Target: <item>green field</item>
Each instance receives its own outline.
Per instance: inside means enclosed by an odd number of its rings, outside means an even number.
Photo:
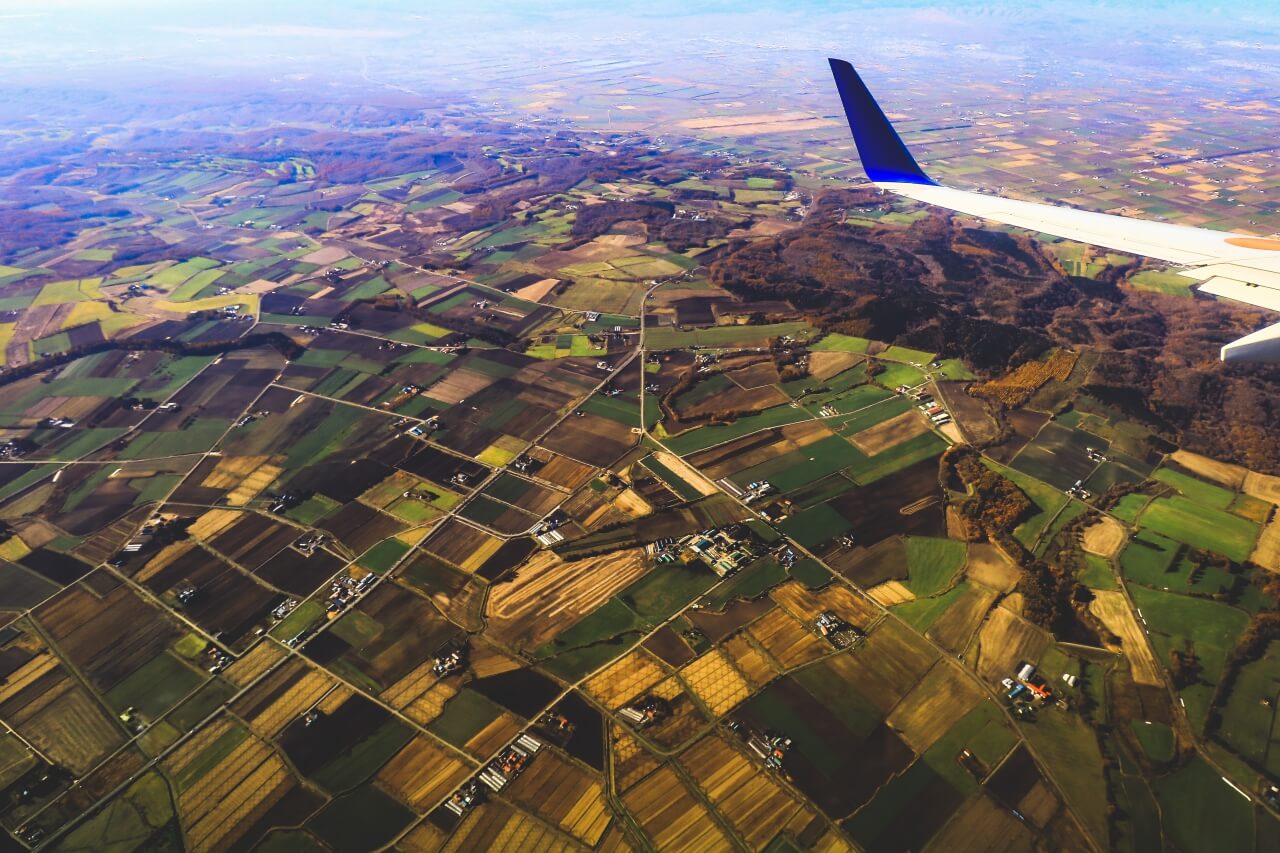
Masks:
[[[152,771],[145,774],[91,818],[78,826],[59,842],[57,849],[77,853],[81,851],[120,851],[138,849],[181,849],[182,841],[175,822],[172,792],[161,773]]]
[[[828,584],[832,579],[832,573],[816,560],[808,557],[802,557],[793,564],[789,571],[791,577],[809,589],[818,589]]]
[[[1165,762],[1170,760],[1175,752],[1175,740],[1172,728],[1165,724],[1156,722],[1133,720],[1131,726],[1143,749],[1152,760],[1159,762]]]
[[[1152,270],[1145,270],[1128,278],[1127,283],[1136,289],[1174,295],[1185,296],[1189,295],[1191,286],[1196,283],[1195,280],[1175,273]]]
[[[719,580],[711,570],[700,563],[686,566],[680,563],[660,564],[638,581],[620,592],[616,597],[642,619],[653,625],[660,623],[704,593]]]
[[[777,560],[767,555],[758,559],[741,570],[707,596],[707,605],[712,609],[718,609],[731,600],[738,598],[750,600],[756,598],[787,579],[787,572]]]
[[[1216,602],[1132,585],[1129,589],[1135,603],[1148,625],[1158,658],[1167,664],[1172,650],[1182,652],[1190,646],[1202,666],[1201,683],[1182,691],[1188,716],[1198,729],[1207,715],[1212,685],[1217,683],[1221,677],[1226,658],[1248,623],[1249,616],[1237,608]]]
[[[449,743],[460,747],[468,740],[487,726],[502,713],[502,708],[476,691],[464,688],[446,702],[443,713],[428,725],[428,730]]]
[[[836,333],[829,333],[809,348],[814,351],[836,351],[858,353],[866,353],[871,343],[869,339]]]
[[[924,372],[908,364],[894,363],[886,363],[882,371],[874,375],[874,380],[885,387],[891,389],[896,389],[899,385],[914,386],[921,384],[924,380]]]
[[[970,791],[977,787],[971,775],[963,769],[955,759],[966,746],[988,767],[996,767],[1018,741],[1017,735],[1005,720],[1000,710],[991,700],[980,703],[961,718],[920,758],[961,791]]]
[[[230,754],[249,736],[249,731],[237,724],[220,735],[201,750],[173,779],[177,791],[181,793],[189,789]]]
[[[1184,473],[1168,468],[1162,468],[1154,473],[1153,478],[1175,488],[1183,495],[1196,502],[1216,509],[1225,510],[1229,508],[1235,499],[1235,494],[1229,490]]]
[[[16,494],[23,489],[45,477],[49,476],[60,467],[56,463],[35,464],[30,470],[29,470],[19,476],[15,477],[0,485],[0,500],[4,500]]]
[[[910,536],[905,538],[905,546],[909,576],[904,583],[918,598],[932,596],[945,589],[955,575],[964,565],[966,558],[966,548],[964,543],[942,538]]]
[[[1244,577],[1213,561],[1200,561],[1195,557],[1199,552],[1183,553],[1183,546],[1148,530],[1142,530],[1121,553],[1121,571],[1127,580],[1170,591],[1206,595],[1230,594],[1233,589],[1242,586],[1243,592],[1236,603],[1247,609],[1256,609],[1257,600],[1251,591],[1257,591],[1255,587],[1244,582]]]
[[[969,587],[968,582],[963,580],[943,594],[927,598],[921,598],[895,605],[891,610],[909,625],[919,632],[925,632],[934,624],[944,611],[961,598]]]
[[[408,552],[409,546],[395,538],[385,540],[370,548],[358,561],[360,566],[378,574],[383,574],[395,565],[398,560]]]
[[[1139,493],[1132,493],[1122,497],[1111,510],[1111,514],[1127,523],[1134,524],[1150,500],[1150,496]]]
[[[1063,790],[1088,833],[1106,850],[1108,811],[1107,788],[1103,775],[1103,759],[1096,734],[1076,711],[1064,712],[1055,708],[1046,708],[1034,722],[1020,727],[1023,734],[1034,747],[1041,764]]]
[[[624,635],[636,632],[650,625],[633,610],[615,597],[567,629],[556,635],[552,641],[534,652],[535,656],[542,659],[557,655],[569,650],[599,644]]]
[[[743,484],[754,481],[767,480],[782,493],[801,487],[849,466],[856,466],[867,461],[867,457],[845,439],[839,436],[829,436],[807,446],[733,474],[734,481]]]
[[[574,681],[583,677],[622,654],[629,646],[640,638],[642,631],[652,626],[615,596],[543,646],[532,651],[543,669],[567,681]]]
[[[1258,524],[1225,511],[1212,509],[1182,496],[1156,498],[1139,517],[1139,524],[1176,541],[1226,556],[1236,562],[1243,562],[1249,558],[1260,530]]]
[[[779,530],[803,546],[811,549],[847,532],[851,527],[848,521],[826,503],[820,503],[789,516],[777,525]]]
[[[939,455],[949,446],[947,441],[933,432],[926,432],[872,457],[864,457],[854,462],[846,470],[860,485],[869,485],[897,471],[916,463]]]
[[[780,387],[790,396],[795,397],[806,396],[805,402],[824,403],[831,400],[852,389],[860,386],[867,381],[867,361],[862,361],[857,364],[825,379],[819,379],[811,375],[800,379],[792,380],[782,383]]]
[[[913,365],[926,366],[935,360],[937,354],[900,346],[891,345],[877,357],[889,360],[908,363]]]
[[[101,278],[85,278],[53,282],[44,286],[39,293],[31,303],[31,307],[62,304],[101,299],[102,295],[99,286],[101,282]]]
[[[378,727],[373,733],[327,763],[311,776],[312,780],[334,794],[345,792],[363,783],[371,776],[410,740],[415,735],[411,727],[392,717]]]
[[[1228,785],[1219,774],[1199,757],[1195,757],[1181,769],[1155,781],[1153,788],[1161,807],[1163,825],[1170,841],[1185,853],[1216,853],[1220,851],[1254,851],[1254,821],[1253,810],[1247,799]]]
[[[873,385],[862,385],[837,398],[832,404],[841,414],[825,419],[826,426],[843,436],[850,437],[910,410],[910,401],[906,398],[881,389]]]
[[[307,599],[301,603],[280,622],[271,629],[270,635],[280,640],[285,641],[302,633],[323,619],[325,615],[325,606],[321,601],[314,599]]]
[[[1043,556],[1056,541],[1059,534],[1068,524],[1088,511],[1090,507],[1079,501],[1071,500],[1057,515],[1041,536],[1036,552],[1038,556]]]
[[[785,336],[804,337],[812,330],[803,320],[773,324],[720,326],[684,331],[669,327],[661,327],[645,330],[645,347],[649,350],[662,350],[681,349],[696,346],[720,348],[759,346],[774,338]]]
[[[702,427],[663,439],[664,445],[674,453],[684,456],[763,429],[787,425],[812,418],[802,409],[784,405],[765,410],[757,414],[740,418],[729,424]]]
[[[399,832],[413,821],[414,813],[370,783],[331,801],[307,822],[306,826],[334,850],[343,851],[378,849],[393,840]]]
[[[938,368],[933,371],[935,378],[940,374],[943,378],[951,380],[972,380],[978,377],[959,359],[953,358],[942,360],[939,364]]]
[[[723,373],[713,373],[695,383],[692,388],[679,395],[673,402],[674,407],[681,412],[691,409],[706,401],[711,399],[722,393],[735,389],[737,385],[727,376]]]
[[[135,707],[149,719],[156,719],[201,684],[203,677],[172,654],[162,653],[149,661],[113,687],[106,697],[109,705],[119,713],[129,707]]]
[[[639,426],[639,400],[633,393],[611,397],[598,394],[594,395],[587,400],[581,407],[584,411],[605,417],[627,426]]]
[[[353,406],[334,405],[328,415],[314,428],[310,430],[299,440],[290,445],[286,457],[286,467],[292,469],[301,467],[306,464],[317,462],[334,451],[341,445],[343,437],[355,431],[358,423],[365,415],[364,411]]]
[[[119,455],[120,459],[143,459],[204,452],[212,448],[232,424],[229,420],[202,418],[184,429],[161,432],[143,432],[133,439]]]
[[[854,387],[850,390],[835,396],[820,395],[814,398],[814,404],[828,402],[840,415],[826,420],[829,426],[844,435],[852,435],[911,409],[910,400],[874,385],[867,384]],[[806,405],[814,405],[806,401]]]
[[[1262,657],[1241,667],[1225,704],[1221,706],[1221,724],[1216,734],[1235,751],[1257,766],[1265,768],[1273,777],[1280,776],[1280,729],[1277,725],[1273,708],[1280,698],[1280,644],[1272,642]],[[1264,698],[1271,700],[1271,708],[1262,703]]]
[[[1082,584],[1092,589],[1103,590],[1115,590],[1119,587],[1110,564],[1107,560],[1092,554],[1086,554],[1084,558],[1084,566],[1077,574],[1077,580]]]

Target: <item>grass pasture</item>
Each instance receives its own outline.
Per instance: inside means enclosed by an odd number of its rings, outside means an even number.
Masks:
[[[1229,508],[1235,499],[1234,492],[1186,473],[1166,467],[1160,469],[1153,474],[1153,478],[1174,488],[1184,496],[1195,502],[1214,509],[1225,510]]]
[[[665,446],[676,454],[683,456],[765,429],[782,426],[808,419],[812,417],[802,409],[787,405],[774,407],[753,415],[740,418],[729,424],[701,427],[664,439]]]
[[[771,339],[784,336],[803,337],[812,330],[803,320],[771,324],[719,326],[701,329],[681,330],[669,327],[661,327],[645,330],[645,348],[651,350],[682,349],[697,346],[708,348],[731,348],[761,346]]]
[[[965,563],[966,551],[964,543],[942,538],[910,536],[905,539],[905,545],[909,576],[905,584],[917,597],[928,597],[942,591]]]
[[[1273,776],[1280,776],[1280,727],[1277,727],[1273,708],[1262,704],[1262,698],[1269,698],[1273,706],[1280,698],[1280,644],[1272,642],[1262,657],[1241,667],[1227,701],[1220,706],[1222,720],[1217,735],[1238,753]]]
[[[1226,658],[1250,619],[1245,612],[1218,602],[1135,586],[1129,588],[1134,602],[1146,621],[1159,657],[1165,662],[1169,661],[1171,651],[1185,652],[1190,647],[1202,666],[1201,682],[1183,691],[1189,717],[1197,727],[1204,723],[1213,686],[1221,678]]]
[[[1243,562],[1249,558],[1260,531],[1258,524],[1224,510],[1214,509],[1182,496],[1157,498],[1150,503],[1139,518],[1139,524],[1171,539],[1225,556],[1236,562]]]
[[[833,332],[825,335],[822,339],[811,346],[813,351],[833,351],[857,353],[861,354],[866,353],[871,343],[869,339],[842,334]]]
[[[1254,817],[1249,802],[1229,786],[1212,767],[1197,757],[1179,770],[1155,781],[1153,788],[1161,807],[1163,825],[1170,841],[1185,853],[1207,853],[1226,850],[1249,851],[1254,849]]]

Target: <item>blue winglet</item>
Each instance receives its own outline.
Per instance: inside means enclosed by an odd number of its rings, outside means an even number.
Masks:
[[[932,185],[936,184],[920,168],[851,64],[847,61],[831,58],[829,62],[851,131],[865,171],[872,182],[895,182]]]

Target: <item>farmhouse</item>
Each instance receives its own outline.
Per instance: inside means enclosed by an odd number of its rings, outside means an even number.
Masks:
[[[725,577],[736,572],[751,562],[756,556],[752,541],[740,535],[737,528],[711,529],[688,537],[680,541],[681,547],[693,558],[702,560],[720,577]]]

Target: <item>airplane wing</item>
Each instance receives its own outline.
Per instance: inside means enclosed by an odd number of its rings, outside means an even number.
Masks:
[[[1198,291],[1280,313],[1280,240],[1144,220],[1050,204],[1016,200],[940,186],[920,168],[852,66],[844,60],[829,59],[830,65],[867,178],[886,191],[936,206],[998,222],[1119,251],[1141,255],[1184,266],[1178,273],[1200,282]],[[1229,362],[1280,362],[1280,322],[1223,346],[1220,358]]]

